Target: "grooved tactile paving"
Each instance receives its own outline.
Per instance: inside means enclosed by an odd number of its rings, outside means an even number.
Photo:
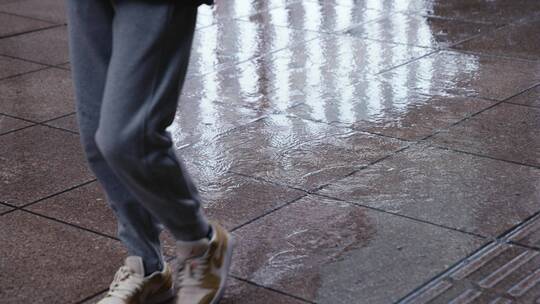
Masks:
[[[419,291],[402,300],[401,303],[421,304],[450,303],[454,304],[477,303],[496,304],[501,303],[540,303],[540,251],[532,250],[518,246],[499,243],[491,243],[471,257],[463,262],[454,269],[448,272]]]

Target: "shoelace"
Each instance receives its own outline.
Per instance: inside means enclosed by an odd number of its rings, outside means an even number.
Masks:
[[[193,286],[198,286],[203,280],[205,271],[209,268],[209,258],[206,254],[200,257],[194,257],[186,260],[180,270],[178,278],[180,282],[180,287]]]
[[[116,273],[112,282],[109,289],[108,296],[116,297],[126,299],[132,295],[137,291],[141,289],[143,281],[142,278],[133,275],[133,273],[130,269],[123,265]]]

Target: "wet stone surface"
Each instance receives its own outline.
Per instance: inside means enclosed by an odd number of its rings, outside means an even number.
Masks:
[[[14,208],[11,207],[6,205],[0,204],[0,214],[3,214],[14,209]]]
[[[435,17],[418,15],[407,13],[396,13],[376,21],[363,24],[347,30],[347,33],[354,36],[417,46],[432,48],[438,48],[447,47],[477,35],[496,28],[495,25],[445,19]],[[405,31],[409,28],[410,32]]]
[[[0,283],[2,294],[2,303],[56,303],[61,295],[62,302],[75,303],[100,290],[107,288],[113,275],[125,254],[119,242],[21,211],[16,211],[0,217],[0,242],[1,266]]]
[[[66,116],[50,121],[47,122],[47,125],[67,130],[78,133],[79,131],[76,115],[75,114],[71,114],[67,116]]]
[[[424,1],[425,4],[419,12],[435,16],[453,19],[487,23],[508,23],[526,18],[536,17],[540,11],[540,3],[535,0],[515,0],[511,1],[503,0],[454,0],[450,1],[438,0]]]
[[[538,83],[540,79],[540,62],[531,62],[520,60],[468,54],[462,54],[454,52],[441,51],[384,73],[379,76],[390,84],[406,82],[409,89],[427,94],[445,94],[486,98],[498,100],[503,100],[522,92]]]
[[[490,54],[517,57],[528,59],[540,59],[540,39],[537,37],[536,32],[540,25],[540,20],[520,23],[510,25],[473,40],[455,46],[456,49]]]
[[[332,33],[333,32],[339,32],[352,26],[382,18],[384,16],[384,12],[359,6],[344,6],[324,1],[314,2],[316,1],[297,1],[282,8],[282,7],[249,16],[248,20],[257,23],[268,20],[273,24],[303,30]]]
[[[535,248],[540,250],[540,216],[535,216],[527,222],[522,226],[517,229],[510,234],[507,239],[512,242]]]
[[[246,226],[234,232],[239,242],[237,253],[233,260],[233,274],[261,285],[271,287],[319,303],[387,303],[395,301],[406,294],[410,289],[453,264],[458,259],[484,242],[480,239],[451,231],[316,196],[310,196],[277,211],[255,223]],[[393,293],[386,292],[391,284]]]
[[[0,24],[2,24],[2,28],[0,28],[0,38],[8,36],[14,35],[47,27],[54,24],[33,19],[26,18],[9,14],[0,13]]]
[[[508,102],[513,103],[519,104],[536,107],[540,108],[540,86],[531,89],[523,93],[508,100]]]
[[[405,299],[405,303],[537,303],[540,299],[540,252],[516,246],[492,243],[468,259],[456,268],[448,272],[415,294]]]
[[[0,65],[2,68],[0,71],[0,79],[6,78],[36,70],[44,68],[46,66],[25,61],[4,56],[0,56]]]
[[[410,148],[383,161],[360,171],[351,176],[331,184],[317,193],[342,199],[359,204],[466,231],[490,237],[495,237],[532,215],[539,209],[540,170],[537,169],[440,149],[420,146]]]
[[[56,24],[62,24],[66,23],[65,2],[56,0],[35,0],[13,1],[7,0],[7,3],[0,2],[0,12],[4,12],[24,16],[55,23]]]
[[[447,128],[465,118],[494,104],[496,102],[468,97],[442,96],[431,96],[416,93],[398,85],[391,85],[385,82],[367,81],[345,88],[338,94],[330,94],[315,100],[311,100],[287,110],[291,114],[304,118],[352,128],[361,131],[366,131],[407,140],[418,140]]]
[[[23,35],[14,36],[0,40],[0,54],[24,59],[49,65],[62,64],[68,62],[68,53],[67,30],[65,26],[59,26],[52,28],[33,32]]]
[[[0,115],[0,134],[8,132],[22,128],[32,125],[32,123],[22,120],[3,115]]]
[[[481,154],[500,159],[512,161],[533,166],[540,167],[540,109],[531,107],[503,103],[476,116],[462,123],[447,131],[439,133],[431,139],[434,144],[469,152]]]
[[[23,118],[39,122],[55,118],[65,114],[72,113],[75,109],[73,98],[71,77],[69,71],[51,68],[28,74],[23,75],[0,81],[0,94],[2,97],[2,103],[0,103],[0,112],[17,117]]]
[[[20,131],[7,134],[0,137],[0,165],[2,169],[0,177],[1,184],[0,191],[0,200],[15,205],[20,206],[80,184],[93,178],[86,165],[79,141],[77,136],[67,132],[55,130],[44,126],[35,126]]]

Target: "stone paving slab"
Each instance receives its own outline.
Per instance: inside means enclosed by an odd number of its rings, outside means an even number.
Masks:
[[[0,137],[0,164],[2,168],[0,194],[0,200],[16,206],[20,206],[70,188],[92,179],[94,179],[86,165],[77,135],[43,126],[35,126],[7,134]]]
[[[540,250],[540,216],[536,216],[531,219],[524,225],[509,235],[507,239],[512,242],[535,248]]]
[[[42,65],[17,59],[4,56],[0,56],[0,65],[3,67],[0,71],[0,80],[5,78],[14,76],[19,74],[23,74],[29,72],[42,69],[46,66]]]
[[[401,303],[495,303],[524,303],[538,303],[540,299],[540,251],[530,250],[517,246],[496,243],[492,243],[464,261],[459,266],[448,272],[419,291],[404,299]]]
[[[26,127],[32,125],[32,123],[22,120],[3,115],[0,114],[0,134],[1,134],[15,130]]]
[[[0,40],[0,54],[19,58],[43,64],[52,65],[56,65],[65,63],[69,61],[67,35],[67,30],[65,26],[58,26],[56,27],[33,32],[23,35],[14,36]]]
[[[119,242],[107,238],[21,211],[16,211],[0,217],[0,254],[2,258],[0,262],[0,292],[2,296],[1,302],[6,304],[31,303],[65,303],[75,303],[100,290],[107,288],[113,275],[125,254]]]
[[[540,86],[531,89],[523,93],[508,100],[507,101],[507,102],[519,104],[536,107],[540,108]]]
[[[14,209],[14,208],[11,207],[3,204],[0,204],[0,214],[1,214],[5,213]]]
[[[457,20],[445,19],[436,17],[419,15],[408,13],[397,13],[373,22],[369,22],[361,25],[350,28],[346,33],[358,37],[369,38],[378,40],[430,48],[444,48],[463,41],[479,34],[485,33],[498,27],[498,25],[479,23]],[[408,34],[406,29],[414,29],[414,35],[409,32]]]
[[[442,96],[431,96],[417,93],[395,84],[391,85],[386,82],[368,81],[358,83],[336,95],[326,95],[319,99],[313,100],[288,109],[287,112],[300,117],[347,127],[361,131],[366,131],[407,140],[419,140],[440,131],[444,130],[463,119],[495,104],[496,102],[468,97]]]
[[[321,2],[297,1],[286,6],[277,8],[257,14],[249,15],[249,17],[243,17],[253,22],[259,23],[263,20],[268,20],[273,24],[280,26],[304,30],[328,33],[333,33],[340,32],[352,26],[379,19],[385,16],[385,12],[358,6],[351,7],[327,2]],[[349,18],[339,18],[345,14]],[[324,16],[324,18],[318,18],[318,16]]]
[[[308,196],[234,232],[240,243],[233,261],[233,274],[261,285],[277,289],[319,303],[390,303],[405,295],[412,289],[448,267],[485,242],[480,238],[433,226],[317,196]]]
[[[62,24],[66,23],[65,1],[61,0],[26,0],[12,1],[8,0],[4,2],[0,2],[0,12],[5,12],[38,19],[58,24]]]
[[[453,19],[497,24],[502,23],[509,23],[523,19],[537,16],[540,11],[540,3],[535,0],[515,0],[511,1],[503,0],[456,0],[446,1],[433,0],[429,1],[425,1],[422,10],[417,12],[425,13],[429,15]]]
[[[52,23],[45,22],[37,20],[9,14],[0,13],[0,23],[2,26],[0,29],[0,38],[13,35],[27,32],[43,28],[50,27]]]
[[[70,115],[49,121],[45,124],[55,127],[67,130],[78,133],[79,132],[79,128],[77,123],[76,114],[70,114]]]
[[[435,135],[430,141],[437,145],[489,156],[500,159],[512,161],[532,166],[540,167],[540,109],[531,107],[503,103],[480,114],[448,130]]]
[[[540,59],[540,38],[537,37],[536,32],[540,25],[540,20],[513,24],[470,41],[458,45],[454,47],[456,49],[490,54],[508,56],[530,59]]]
[[[522,60],[467,54],[462,54],[454,52],[443,51],[422,58],[408,64],[389,71],[379,76],[390,83],[401,83],[406,78],[409,89],[430,95],[437,94],[444,94],[485,98],[499,100],[504,100],[522,92],[540,82],[540,62],[533,62]]]
[[[540,170],[533,168],[446,150],[442,150],[434,147],[415,146],[321,189],[318,193],[398,214],[404,215],[421,220],[489,237],[495,237],[525,220],[539,210]]]
[[[316,38],[318,34],[293,29],[285,27],[280,27],[270,23],[259,23],[242,20],[227,19],[220,23],[199,29],[195,34],[188,72],[188,76],[204,74],[215,71],[222,68],[285,48],[291,45]],[[242,31],[246,31],[252,33],[248,36],[238,34]],[[227,27],[226,31],[220,30]]]
[[[2,97],[2,103],[0,103],[0,113],[4,113],[13,116],[40,122],[52,119],[74,112],[75,108],[73,97],[71,75],[69,71],[53,68],[42,70],[3,80],[0,81],[0,94]]]

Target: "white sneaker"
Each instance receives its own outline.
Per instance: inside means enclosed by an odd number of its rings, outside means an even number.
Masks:
[[[234,244],[232,237],[225,229],[216,224],[212,224],[213,234],[211,240],[205,239],[193,242],[177,242],[177,251],[179,261],[184,261],[183,263],[179,263],[180,271],[178,279],[179,283],[179,289],[177,299],[177,304],[213,304],[218,303],[224,292],[226,280],[228,276]]]
[[[126,258],[125,263],[116,273],[113,281],[106,296],[96,304],[155,304],[163,302],[174,297],[173,279],[170,269],[165,262],[163,271],[157,271],[145,277],[143,262],[142,258],[137,256],[130,256]]]

